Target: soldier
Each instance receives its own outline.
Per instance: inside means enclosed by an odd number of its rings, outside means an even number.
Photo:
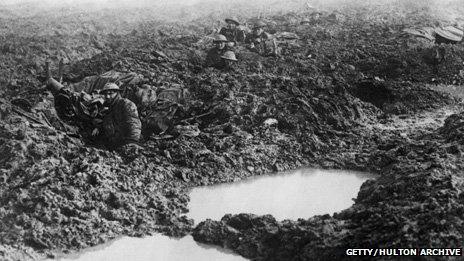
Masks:
[[[248,34],[245,41],[248,45],[249,49],[262,55],[273,54],[277,53],[276,52],[276,44],[274,40],[272,38],[273,48],[275,50],[269,50],[269,49],[266,44],[266,41],[270,40],[271,36],[263,30],[266,25],[263,21],[259,21],[254,24],[254,25],[252,33]]]
[[[227,23],[227,27],[224,27],[220,30],[219,34],[224,35],[227,39],[229,42],[228,44],[230,48],[231,47],[235,46],[238,42],[242,42],[244,41],[246,36],[244,31],[239,28],[240,24],[237,18],[234,17],[225,19],[226,23]]]
[[[122,97],[120,93],[120,88],[114,83],[107,83],[100,92],[104,98],[104,105],[108,107],[108,111],[104,116],[100,128],[96,130],[92,135],[96,135],[100,134],[99,129],[101,129],[103,133],[101,133],[104,137],[106,145],[111,148],[116,148],[124,145],[138,142],[141,134],[141,122],[139,118],[136,105],[131,101]]]
[[[224,67],[223,60],[221,57],[227,50],[228,52],[228,48],[226,48],[227,39],[224,35],[218,34],[220,35],[216,35],[214,40],[212,41],[216,45],[208,51],[206,59],[206,66],[209,67],[213,67],[220,68]]]
[[[219,69],[228,70],[233,70],[233,62],[234,64],[237,60],[234,52],[232,51],[226,51],[221,57],[223,60],[223,67]]]

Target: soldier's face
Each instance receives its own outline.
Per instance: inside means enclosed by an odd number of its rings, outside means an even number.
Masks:
[[[219,49],[223,49],[225,46],[225,42],[216,42],[216,47]]]
[[[109,90],[111,91],[106,91],[102,94],[105,100],[105,105],[110,105],[115,99],[118,95],[119,93],[117,91],[113,91]]]
[[[228,28],[231,29],[235,29],[236,28],[236,24],[234,23],[228,23]]]
[[[257,28],[255,28],[254,31],[255,35],[259,35],[264,32],[263,28],[259,27]]]

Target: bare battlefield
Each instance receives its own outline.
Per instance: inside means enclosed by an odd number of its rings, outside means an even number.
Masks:
[[[464,241],[464,0],[288,0],[174,0],[96,0],[1,0],[0,5],[0,260],[296,260],[463,260]]]

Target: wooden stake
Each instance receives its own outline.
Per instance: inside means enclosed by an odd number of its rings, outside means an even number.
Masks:
[[[59,62],[59,83],[62,83],[64,65],[63,62],[63,58],[61,58]]]
[[[45,66],[46,76],[47,80],[51,78],[50,67],[50,63],[47,59]]]

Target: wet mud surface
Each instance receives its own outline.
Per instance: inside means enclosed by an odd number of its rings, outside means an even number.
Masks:
[[[30,31],[39,30],[44,36],[16,36],[9,31],[23,22],[16,16],[3,18],[12,26],[2,31],[0,81],[0,258],[8,260],[35,259],[61,252],[75,251],[102,243],[121,235],[138,236],[160,233],[172,236],[181,236],[192,232],[198,242],[228,247],[243,256],[253,260],[328,260],[344,257],[343,249],[349,247],[461,247],[464,239],[463,127],[464,117],[459,99],[444,92],[432,90],[427,84],[459,84],[464,48],[460,45],[443,45],[448,54],[437,75],[422,54],[427,48],[408,47],[408,39],[401,38],[401,29],[408,23],[433,23],[433,17],[419,16],[403,20],[375,20],[369,10],[357,13],[348,7],[335,19],[327,14],[310,26],[299,24],[310,13],[292,13],[269,16],[270,30],[295,32],[301,39],[280,42],[282,57],[261,57],[244,49],[239,52],[240,62],[233,71],[224,72],[202,66],[202,60],[209,45],[204,33],[215,17],[204,17],[188,24],[160,22],[122,23],[125,30],[107,32],[105,23],[97,20],[80,34],[72,34],[75,21],[43,16],[33,17],[38,21],[47,21],[49,28],[58,28],[59,33],[29,26]],[[189,90],[189,99],[177,124],[178,134],[175,138],[151,137],[144,140],[141,148],[109,151],[85,144],[76,128],[61,121],[54,110],[52,96],[40,90],[45,75],[41,64],[52,55],[52,68],[66,54],[64,83],[78,83],[86,77],[112,70],[139,74],[142,84],[165,87],[175,84]],[[272,217],[243,214],[223,217],[220,221],[207,220],[196,226],[186,217],[189,187],[235,181],[259,174],[298,168],[302,166],[372,171],[381,175],[378,179],[364,183],[353,207],[331,216],[303,217],[299,220],[278,222]],[[169,59],[159,58],[154,51],[163,51]],[[58,48],[64,53],[53,57]]]

